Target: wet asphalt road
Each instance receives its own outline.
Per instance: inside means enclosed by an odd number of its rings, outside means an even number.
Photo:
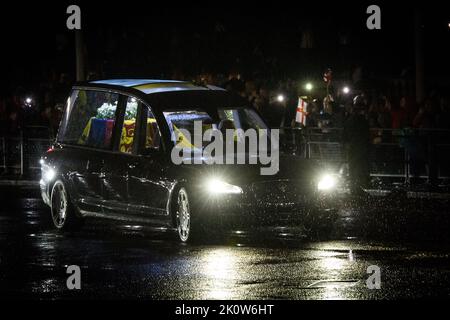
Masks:
[[[201,245],[184,245],[170,239],[170,235],[145,227],[91,219],[79,233],[62,234],[50,228],[48,219],[49,211],[42,203],[37,193],[29,190],[18,191],[11,189],[2,189],[3,206],[0,210],[0,295],[4,298],[61,299],[257,299],[394,299],[450,296],[450,274],[449,207],[447,201],[406,201],[402,199],[373,199],[343,203],[337,219],[330,230],[305,234],[302,227],[278,226],[226,231],[222,237]],[[81,290],[68,290],[66,286],[66,268],[70,265],[81,266]],[[371,290],[366,287],[367,269],[371,264],[381,267],[381,290]]]

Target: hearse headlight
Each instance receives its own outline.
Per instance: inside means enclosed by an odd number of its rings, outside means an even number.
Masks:
[[[223,194],[240,194],[244,191],[239,186],[233,185],[226,182],[220,179],[214,178],[210,178],[210,179],[206,181],[206,188],[209,193],[214,195]]]
[[[318,190],[321,191],[325,191],[325,192],[334,190],[336,187],[338,183],[338,178],[336,175],[328,174],[324,174],[319,180],[317,186]]]
[[[45,181],[48,182],[52,181],[56,176],[56,171],[52,168],[47,166],[43,168],[43,172],[42,176]]]

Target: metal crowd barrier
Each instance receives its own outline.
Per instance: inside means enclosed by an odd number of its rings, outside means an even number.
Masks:
[[[438,170],[437,179],[450,179],[450,130],[428,129],[408,129],[400,130],[372,128],[370,132],[369,158],[370,164],[370,173],[371,177],[390,178],[402,178],[408,181],[412,175],[411,168],[412,161],[420,162],[420,173],[414,177],[423,178],[428,178],[427,168],[431,158],[437,166]],[[280,144],[285,151],[309,159],[314,159],[330,167],[345,171],[347,164],[347,155],[343,138],[343,128],[280,128]]]
[[[48,137],[36,137],[35,131],[32,130],[37,128],[32,128],[29,133],[21,131],[18,136],[4,136],[0,137],[0,172],[2,176],[10,176],[14,177],[19,175],[21,176],[33,175],[39,172],[40,168],[39,160],[42,154],[50,147],[53,142],[53,139],[49,133]]]

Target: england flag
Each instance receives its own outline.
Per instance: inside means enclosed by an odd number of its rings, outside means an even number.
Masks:
[[[299,98],[296,113],[296,117],[295,121],[298,123],[300,123],[304,126],[306,126],[307,107],[307,104],[303,99]]]

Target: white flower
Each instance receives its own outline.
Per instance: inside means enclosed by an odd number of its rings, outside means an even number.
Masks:
[[[114,119],[115,114],[117,107],[117,100],[114,104],[104,103],[101,107],[97,109],[97,113],[96,118],[103,119]]]
[[[125,114],[125,120],[131,120],[136,118],[138,103],[135,101],[130,101],[132,102],[128,102],[126,107]]]

